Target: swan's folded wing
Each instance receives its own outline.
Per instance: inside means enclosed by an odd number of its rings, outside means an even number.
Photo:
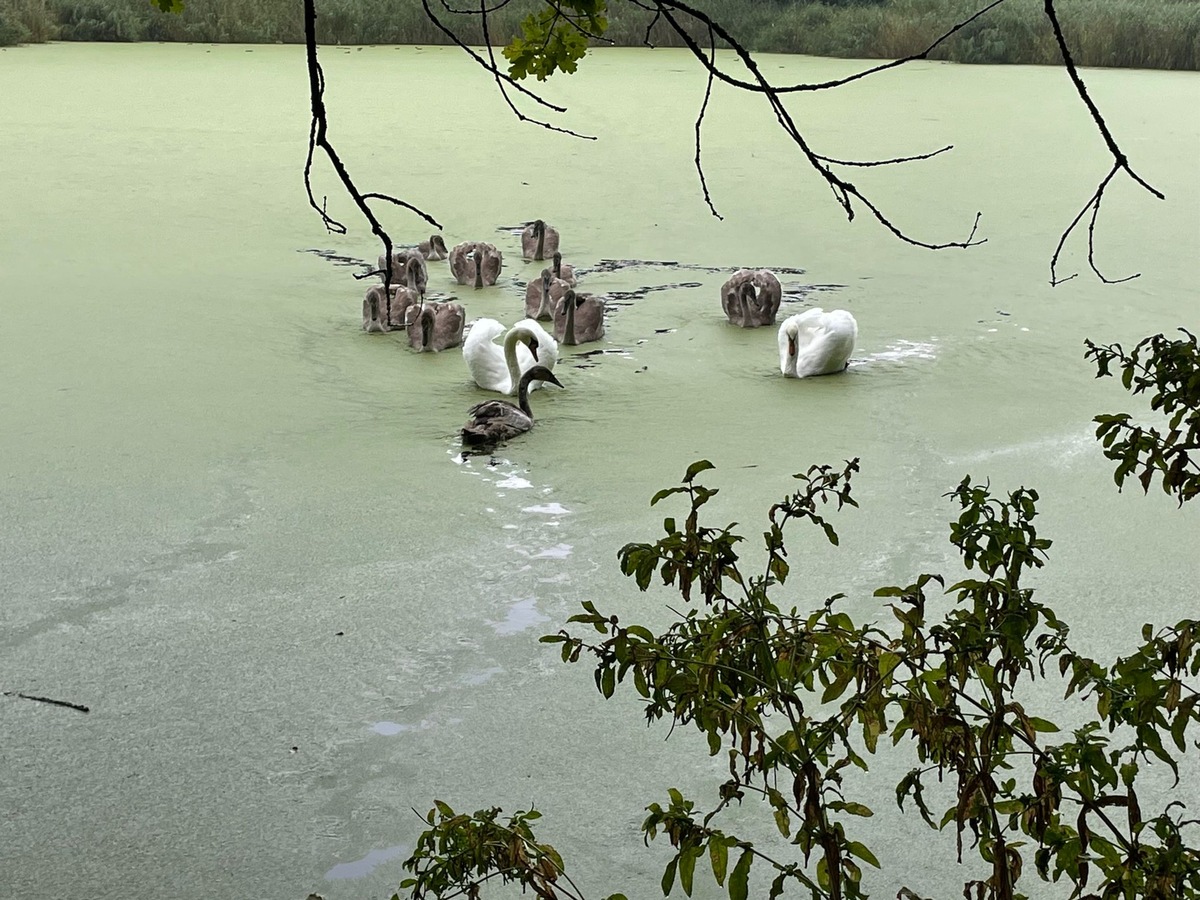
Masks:
[[[453,303],[440,303],[436,305],[434,339],[436,349],[447,349],[458,345],[462,343],[465,315],[465,311],[461,304]]]
[[[482,318],[475,321],[463,344],[463,356],[472,378],[476,385],[484,389],[508,393],[512,385],[501,347],[493,341],[505,331],[502,324],[492,319]]]
[[[483,276],[484,283],[493,284],[497,281],[502,265],[502,255],[497,251],[493,253],[486,254],[482,262]]]

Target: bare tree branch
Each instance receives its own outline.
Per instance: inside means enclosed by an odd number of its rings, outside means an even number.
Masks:
[[[719,220],[724,220],[715,207],[711,198],[701,160],[702,139],[701,135],[703,122],[711,95],[714,79],[713,72],[710,68],[703,101],[695,123],[695,156],[694,161],[701,185],[705,202],[714,216]],[[716,50],[714,33],[710,27],[709,32],[710,47],[709,54],[709,60],[714,59]]]
[[[652,14],[643,42],[650,47],[652,29],[664,21],[708,74],[705,91],[695,125],[695,163],[704,200],[713,215],[722,219],[714,204],[702,163],[702,130],[716,80],[765,98],[785,134],[825,182],[850,222],[861,207],[900,241],[928,249],[964,248],[986,242],[976,236],[981,216],[978,212],[966,239],[939,242],[920,239],[908,234],[852,183],[835,172],[834,166],[868,168],[927,160],[953,149],[952,144],[931,152],[867,161],[840,159],[813,150],[782,101],[785,94],[832,89],[929,56],[937,47],[1006,0],[993,0],[949,28],[919,53],[870,67],[846,77],[824,82],[775,85],[764,75],[754,55],[717,21],[684,0],[625,0]],[[346,226],[328,214],[324,196],[319,203],[312,187],[312,164],[317,147],[325,153],[346,189],[391,258],[392,243],[369,206],[374,199],[405,208],[440,228],[431,216],[411,204],[385,193],[360,193],[327,137],[327,116],[323,101],[324,77],[316,56],[315,0],[304,0],[305,28],[313,112],[304,176],[309,202],[329,231],[345,234]],[[1086,216],[1088,220],[1088,265],[1102,282],[1110,284],[1137,278],[1137,274],[1111,280],[1100,271],[1095,259],[1095,232],[1104,192],[1120,171],[1160,200],[1164,195],[1133,171],[1078,73],[1061,28],[1053,0],[1044,0],[1044,9],[1072,83],[1096,125],[1115,163],[1087,202],[1063,232],[1051,260],[1051,284],[1059,284],[1076,276],[1059,277],[1057,266],[1067,241]],[[547,101],[503,71],[492,44],[487,16],[507,6],[511,0],[479,0],[478,8],[456,8],[447,0],[439,0],[445,11],[457,16],[479,16],[487,55],[476,52],[439,18],[427,0],[420,0],[427,18],[451,41],[491,75],[503,99],[518,120],[590,141],[596,138],[528,116],[516,106],[510,88],[552,111],[565,113],[565,108]],[[605,40],[582,25],[581,16],[574,16],[557,0],[544,0],[554,13],[551,31],[561,20],[589,40]],[[721,66],[717,53],[718,41],[731,49],[750,78],[738,77]],[[688,24],[699,25],[709,37],[705,48],[688,31]]]
[[[810,164],[830,185],[850,222],[855,217],[854,200],[869,210],[875,219],[899,239],[907,243],[929,249],[963,248],[983,243],[985,239],[975,239],[980,217],[978,213],[968,237],[962,241],[930,242],[913,237],[896,225],[854,185],[838,176],[820,155],[816,154],[801,133],[774,86],[762,73],[752,53],[705,14],[677,0],[652,0],[664,19],[682,39],[694,57],[702,63],[712,76],[721,77],[722,73],[687,31],[676,13],[682,13],[700,22],[724,39],[754,78],[759,92],[765,96],[783,130],[799,148]]]
[[[429,20],[458,47],[496,78],[525,95],[537,103],[556,112],[566,112],[566,108],[550,103],[505,73],[500,72],[495,66],[491,65],[464,42],[460,37],[437,18],[427,0],[421,0],[423,8]]]
[[[324,74],[317,57],[315,0],[304,0],[304,10],[307,66],[309,75],[312,116],[304,175],[305,184],[310,204],[318,213],[329,231],[342,234],[346,234],[346,226],[327,215],[324,197],[321,205],[317,204],[311,182],[311,170],[316,148],[323,150],[346,190],[371,226],[372,231],[383,243],[388,264],[384,270],[384,280],[387,316],[391,316],[391,274],[392,240],[367,203],[368,198],[382,199],[409,210],[440,230],[443,226],[431,216],[412,204],[389,195],[374,193],[364,195],[359,192],[346,167],[327,137],[327,113],[324,103]]]
[[[1117,279],[1109,279],[1100,272],[1094,261],[1095,239],[1095,225],[1104,194],[1115,175],[1122,171],[1153,196],[1161,200],[1166,197],[1132,170],[1124,153],[1117,144],[1101,114],[1090,96],[1074,62],[1058,19],[1053,0],[1044,0],[1044,11],[1049,20],[1065,66],[1077,92],[1088,110],[1114,160],[1113,167],[1102,180],[1090,199],[1063,232],[1050,263],[1050,282],[1052,286],[1069,280],[1076,275],[1059,278],[1057,271],[1059,256],[1066,242],[1085,214],[1091,209],[1088,231],[1088,262],[1091,269],[1103,283],[1113,284],[1127,281],[1140,276],[1140,273]]]

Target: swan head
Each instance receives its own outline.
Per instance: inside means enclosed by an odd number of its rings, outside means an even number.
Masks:
[[[550,383],[562,388],[564,387],[558,380],[551,370],[540,365],[529,368],[522,377],[522,382],[526,383],[530,383],[534,381],[540,381]]]
[[[553,306],[551,300],[551,282],[553,275],[548,268],[543,270],[540,279],[540,303],[536,318],[553,317]]]
[[[440,234],[432,234],[430,240],[430,247],[440,252],[445,253],[447,248],[444,240]]]
[[[543,233],[545,229],[545,225],[544,220],[538,219],[532,223],[533,235],[537,236]]]
[[[539,360],[538,353],[539,343],[537,337],[531,332],[523,331],[520,336],[520,340],[528,347],[535,361]]]
[[[782,327],[780,333],[782,337],[786,337],[787,343],[787,349],[786,353],[789,360],[797,357],[798,353],[798,339],[799,327],[793,319],[789,318]]]

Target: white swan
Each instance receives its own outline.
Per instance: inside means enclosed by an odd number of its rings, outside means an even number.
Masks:
[[[846,368],[857,338],[857,323],[852,314],[844,310],[834,310],[827,313],[818,307],[785,319],[778,332],[781,371],[784,376],[799,378],[841,372]]]
[[[558,360],[558,344],[534,319],[523,319],[506,332],[504,326],[494,319],[482,318],[474,323],[463,345],[463,356],[475,384],[481,388],[509,395],[515,395],[522,373],[539,364],[552,370]],[[494,340],[504,333],[503,350]],[[531,389],[539,388],[542,382],[535,382]]]

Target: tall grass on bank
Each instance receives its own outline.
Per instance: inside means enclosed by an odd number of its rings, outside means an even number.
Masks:
[[[977,10],[984,0],[826,0],[820,3],[782,0],[695,0],[696,5],[709,13],[752,50],[856,58],[898,58],[920,51],[949,27]],[[300,0],[193,0],[181,16],[160,13],[145,0],[0,0],[0,45],[50,40],[299,43],[304,39]],[[1086,65],[1200,70],[1200,0],[1058,0],[1059,17],[1078,63]],[[1042,0],[1009,0],[938,47],[931,58],[971,63],[1058,64],[1058,50],[1042,10]],[[448,40],[425,16],[419,0],[318,0],[318,32],[321,42],[336,44],[444,44]],[[611,0],[609,38],[622,47],[642,45],[651,16],[631,4]],[[537,0],[516,0],[490,19],[492,40],[501,41],[515,33],[525,13],[540,6]],[[442,14],[468,44],[479,45],[484,39],[476,17]],[[652,44],[679,47],[683,42],[660,21],[649,33]],[[702,44],[707,42],[706,32],[697,26],[692,35]]]

